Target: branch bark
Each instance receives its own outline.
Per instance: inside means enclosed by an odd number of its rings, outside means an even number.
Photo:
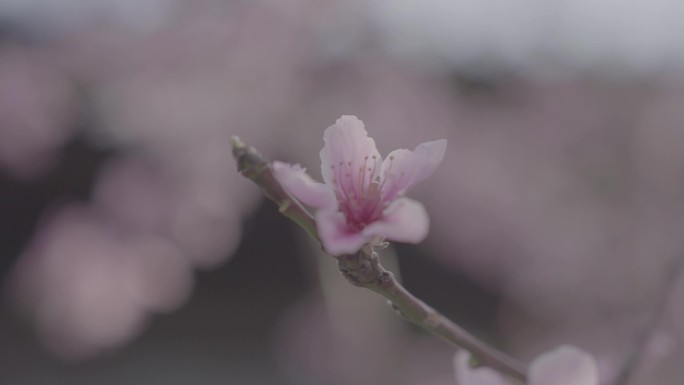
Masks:
[[[316,226],[312,216],[300,203],[295,200],[290,198],[276,179],[271,168],[270,162],[255,149],[245,144],[237,137],[233,136],[230,141],[232,148],[232,153],[237,163],[239,173],[245,177],[253,181],[263,192],[267,197],[278,205],[280,213],[292,220],[304,229],[309,235],[318,240],[318,236]]]
[[[338,266],[344,277],[353,285],[371,290],[387,298],[390,304],[401,317],[458,348],[468,350],[477,361],[478,365],[492,368],[512,378],[526,382],[526,371],[524,365],[487,345],[428,305],[413,295],[396,280],[393,273],[385,269],[380,263],[377,253],[368,248],[364,248],[359,253],[352,255],[345,255],[338,257]]]

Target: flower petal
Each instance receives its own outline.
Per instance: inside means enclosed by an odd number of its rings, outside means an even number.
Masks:
[[[596,364],[592,356],[575,347],[569,346],[562,346],[552,351],[544,354],[534,360],[530,366],[529,375],[529,385],[598,385],[598,372]]]
[[[321,208],[336,207],[336,200],[333,190],[325,184],[314,181],[299,164],[293,165],[277,161],[272,164],[274,176],[287,192],[303,204],[316,208]]]
[[[361,232],[369,239],[378,237],[401,242],[418,243],[425,239],[428,233],[429,227],[429,219],[426,211],[424,207],[420,202],[407,198],[400,198],[391,203],[384,211],[381,219],[366,226]]]
[[[345,217],[341,212],[329,210],[318,210],[315,216],[317,228],[324,250],[332,256],[339,256],[345,254],[350,254],[358,252],[362,247],[372,239],[365,237],[361,232],[349,232]]]
[[[391,152],[383,162],[380,173],[382,184],[381,192],[384,200],[391,201],[394,197],[403,195],[410,187],[426,178],[433,173],[444,157],[447,143],[446,139],[436,140],[437,141],[426,142],[419,145],[412,151],[405,149],[399,149]]]
[[[326,129],[324,135],[325,144],[320,153],[322,163],[321,168],[322,175],[326,184],[333,186],[343,195],[350,196],[354,194],[358,196],[363,194],[364,186],[368,186],[375,176],[378,175],[382,159],[376,147],[374,140],[368,137],[363,122],[354,116],[342,116],[331,126]]]
[[[469,364],[471,356],[469,352],[461,349],[454,355],[454,366],[456,378],[456,384],[461,385],[511,385],[510,382],[506,381],[503,376],[494,370],[486,367],[474,368]]]

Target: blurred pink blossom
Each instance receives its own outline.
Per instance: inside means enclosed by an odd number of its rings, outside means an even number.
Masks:
[[[561,346],[552,351],[542,354],[533,361],[529,368],[528,385],[598,385],[598,375],[597,366],[592,356],[572,346]],[[457,385],[511,385],[512,383],[505,379],[501,374],[490,368],[485,367],[474,369],[470,366],[470,354],[466,350],[461,350],[455,354],[454,362],[456,373]]]
[[[151,312],[170,311],[181,305],[189,295],[193,280],[189,264],[172,244],[155,236],[142,236],[116,230],[109,225],[91,209],[75,206],[57,211],[42,227],[41,233],[19,262],[12,287],[22,295],[14,297],[26,314],[34,318],[39,334],[53,352],[66,359],[82,359],[100,351],[121,345],[142,330]]]
[[[70,137],[72,133],[77,110],[75,89],[68,79],[66,73],[55,65],[55,55],[37,49],[8,44],[0,44],[0,119],[0,170],[6,171],[17,177],[25,178],[36,177],[53,165],[58,157],[60,148]]]
[[[13,271],[12,292],[51,349],[62,357],[85,358],[127,342],[142,328],[151,312],[174,310],[183,303],[191,288],[193,268],[213,267],[230,257],[240,241],[243,216],[253,211],[260,199],[234,170],[228,143],[229,134],[238,133],[265,151],[277,144],[281,120],[298,106],[301,89],[300,69],[310,58],[307,22],[296,20],[268,5],[185,4],[164,14],[169,20],[153,29],[124,28],[112,20],[84,22],[56,43],[49,61],[42,62],[18,49],[3,49],[0,53],[0,101],[0,166],[24,175],[48,161],[70,136],[73,95],[71,78],[81,84],[89,115],[87,138],[117,150],[101,169],[94,182],[92,199],[77,208],[58,208],[46,218]],[[96,322],[97,315],[106,313],[106,321]],[[64,74],[49,65],[57,62]],[[155,271],[163,276],[151,278]]]

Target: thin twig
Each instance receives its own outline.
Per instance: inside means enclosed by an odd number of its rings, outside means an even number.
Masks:
[[[684,257],[677,257],[676,259],[667,263],[662,286],[648,322],[636,339],[633,349],[625,361],[620,371],[615,378],[612,385],[628,385],[636,372],[641,361],[647,349],[648,343],[652,340],[667,312],[670,301],[684,265]]]
[[[344,277],[353,285],[371,290],[385,297],[391,305],[404,319],[417,325],[423,329],[453,345],[470,351],[480,366],[487,366],[519,381],[526,382],[526,370],[524,365],[487,345],[413,295],[396,280],[393,274],[382,266],[376,253],[371,248],[364,248],[356,254],[337,256],[338,266]],[[280,206],[280,212],[300,225],[314,238],[318,240],[314,219],[309,212],[285,192],[273,175],[269,162],[254,149],[241,142],[237,137],[232,137],[231,142],[240,173],[254,182],[263,190],[267,197]]]
[[[309,235],[318,240],[318,236],[316,226],[312,215],[298,202],[290,197],[283,189],[276,179],[271,168],[270,162],[257,151],[253,147],[245,145],[237,136],[233,136],[230,141],[232,148],[232,153],[237,162],[238,170],[243,176],[253,181],[264,193],[269,199],[278,204],[280,213],[289,218],[306,230]]]

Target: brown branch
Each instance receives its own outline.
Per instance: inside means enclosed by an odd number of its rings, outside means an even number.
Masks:
[[[380,263],[377,254],[369,248],[365,248],[355,255],[345,255],[338,257],[338,267],[347,280],[354,285],[372,290],[388,299],[391,305],[400,316],[430,333],[437,336],[455,346],[469,351],[477,361],[479,366],[487,366],[517,380],[526,381],[526,371],[524,365],[490,347],[422,301],[413,295],[396,280],[393,273],[385,269]]]
[[[395,279],[394,274],[387,270],[380,264],[378,256],[372,249],[367,247],[355,254],[336,257],[340,271],[351,284],[371,290],[385,297],[396,311],[406,320],[437,336],[455,346],[469,351],[481,366],[487,366],[522,382],[526,382],[526,370],[524,366],[513,359],[487,345],[411,294]],[[313,237],[318,240],[314,219],[309,212],[285,192],[273,175],[269,162],[253,148],[246,145],[234,136],[231,140],[234,156],[238,164],[238,169],[241,174],[256,183],[268,197],[280,207],[280,212],[300,225]]]
[[[238,171],[245,177],[253,181],[264,193],[267,197],[278,205],[280,213],[289,218],[306,230],[309,235],[318,240],[318,236],[316,226],[312,215],[298,202],[290,197],[275,178],[269,161],[260,154],[257,150],[250,146],[245,145],[237,136],[233,136],[230,141],[232,148],[232,153],[237,163]]]

